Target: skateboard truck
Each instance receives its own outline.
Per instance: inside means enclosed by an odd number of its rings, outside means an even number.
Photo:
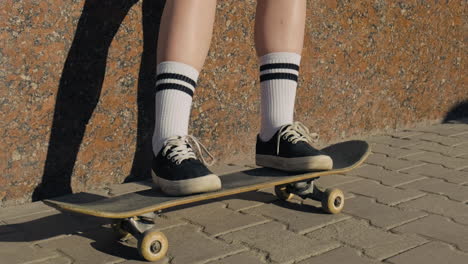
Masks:
[[[314,184],[314,180],[318,179],[317,177],[316,179],[303,182],[290,183],[288,184],[275,186],[275,193],[278,198],[285,201],[290,200],[295,194],[303,199],[307,198],[321,202],[323,211],[334,214],[340,213],[344,206],[344,196],[343,192],[339,189],[335,188],[327,189],[324,191],[319,188]]]
[[[142,257],[149,261],[155,261],[160,259],[166,255],[168,248],[168,241],[165,235],[161,232],[153,229],[155,225],[154,220],[159,214],[151,212],[138,216],[116,220],[113,225],[114,229],[122,236],[121,240],[123,241],[128,240],[132,234],[138,241],[138,250]]]
[[[166,255],[168,248],[168,241],[165,235],[161,232],[154,229],[154,219],[159,216],[160,211],[146,213],[138,216],[115,220],[113,225],[114,229],[122,236],[121,240],[124,241],[128,239],[132,236],[138,240],[138,250],[143,257],[149,261],[155,261],[160,259]],[[322,203],[322,209],[331,214],[336,214],[340,212],[344,205],[344,197],[341,190],[334,188],[323,191],[314,184],[314,180],[298,182],[275,186],[275,192],[278,198],[282,200],[290,200],[295,194],[303,199],[309,198],[318,201]]]

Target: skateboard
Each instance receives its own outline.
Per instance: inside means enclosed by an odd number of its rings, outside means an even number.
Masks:
[[[316,186],[313,181],[320,177],[347,172],[357,167],[364,162],[370,152],[370,147],[365,141],[353,140],[331,145],[321,150],[333,159],[333,170],[310,172],[286,172],[278,170],[260,167],[248,168],[244,170],[220,176],[223,188],[219,191],[179,197],[167,196],[155,189],[141,191],[84,203],[76,199],[63,197],[45,200],[45,203],[58,209],[98,217],[115,219],[113,226],[115,230],[125,237],[133,236],[138,239],[138,250],[142,257],[149,261],[157,261],[165,256],[169,246],[166,236],[155,228],[154,220],[163,209],[226,196],[273,187],[278,198],[286,201],[296,195],[304,199],[308,198],[321,202],[323,210],[328,213],[337,214],[344,208],[344,196],[342,191],[336,188],[332,188],[324,190]]]

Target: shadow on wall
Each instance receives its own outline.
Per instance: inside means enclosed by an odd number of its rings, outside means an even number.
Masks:
[[[86,0],[76,29],[75,36],[65,62],[60,81],[57,96],[47,155],[41,184],[35,189],[32,197],[33,201],[59,196],[72,193],[71,180],[73,169],[84,134],[86,126],[99,100],[104,77],[109,47],[118,29],[129,10],[139,0],[104,0],[98,1]],[[143,37],[144,43],[139,75],[137,96],[138,112],[137,145],[130,175],[125,178],[125,182],[150,178],[151,146],[151,140],[154,122],[154,89],[150,89],[153,83],[156,66],[156,55],[157,43],[160,21],[165,1],[144,0],[142,5],[143,21]]]
[[[458,120],[458,122],[468,123],[468,100],[465,100],[461,102],[452,107],[446,115],[443,121],[443,123],[447,123],[451,121]]]

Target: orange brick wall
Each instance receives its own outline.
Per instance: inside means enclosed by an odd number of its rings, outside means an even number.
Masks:
[[[1,113],[0,204],[4,206],[30,201],[36,187],[43,180],[63,192],[79,192],[132,178],[148,178],[151,147],[154,90],[151,85],[155,68],[157,31],[164,1],[92,0],[43,1],[35,0],[5,0],[0,2],[0,105]],[[466,23],[466,1],[392,1],[376,0],[356,1],[318,0],[308,2],[305,48],[302,57],[295,117],[321,135],[323,142],[410,125],[416,122],[440,120],[454,104],[467,99],[466,78],[466,32],[463,28]],[[259,94],[258,67],[253,42],[253,29],[255,1],[219,1],[213,40],[194,99],[190,131],[205,143],[221,162],[252,156],[255,136],[259,128]]]

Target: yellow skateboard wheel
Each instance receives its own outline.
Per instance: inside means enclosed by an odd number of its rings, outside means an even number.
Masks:
[[[150,261],[156,261],[162,259],[166,255],[168,248],[168,241],[165,235],[161,232],[153,230],[148,230],[143,233],[143,237],[138,242],[138,249],[141,255],[145,260]]]
[[[340,213],[344,206],[344,196],[343,192],[339,189],[335,188],[330,188],[332,189],[326,189],[324,193],[321,201],[322,205],[322,209],[327,212],[332,214],[336,214]]]
[[[275,193],[277,197],[281,200],[285,201],[289,200],[293,198],[294,194],[288,192],[286,186],[287,185],[277,185],[279,186],[275,186]]]

